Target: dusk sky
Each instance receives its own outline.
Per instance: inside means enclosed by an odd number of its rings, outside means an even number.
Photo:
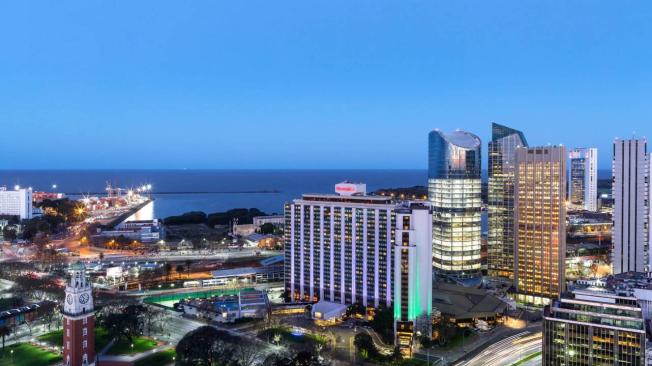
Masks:
[[[652,2],[549,1],[545,2],[509,1],[194,1],[155,1],[17,1],[0,3],[0,169],[71,168],[426,168],[427,133],[436,127],[448,131],[461,127],[482,137],[485,156],[492,120],[524,131],[531,145],[547,143],[599,147],[600,168],[609,168],[613,137],[650,136],[652,115]]]

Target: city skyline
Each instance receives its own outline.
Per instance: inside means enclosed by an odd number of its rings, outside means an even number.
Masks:
[[[542,2],[317,1],[180,2],[143,0],[137,2],[65,1],[0,4],[0,128],[0,365],[65,366],[330,366],[353,365],[402,366],[509,366],[652,365],[652,157],[647,140],[652,112],[652,50],[645,46],[652,37],[652,3]]]
[[[650,135],[646,128],[652,109],[649,104],[650,50],[642,46],[651,36],[647,21],[652,6],[644,3],[636,12],[623,12],[618,5],[551,3],[524,6],[516,1],[498,4],[394,4],[383,2],[354,5],[337,1],[319,4],[258,3],[254,5],[197,3],[184,7],[143,2],[138,4],[42,5],[42,11],[35,12],[26,4],[2,4],[3,56],[0,60],[0,105],[2,126],[25,138],[7,139],[0,146],[0,153],[11,158],[0,160],[0,169],[138,168],[279,168],[426,168],[426,134],[436,127],[448,132],[460,127],[481,137],[484,152],[490,137],[492,120],[525,132],[534,146],[562,143],[569,148],[593,147],[609,152],[613,139]],[[610,168],[609,154],[600,154],[599,169]],[[401,126],[401,138],[396,137],[397,126]]]

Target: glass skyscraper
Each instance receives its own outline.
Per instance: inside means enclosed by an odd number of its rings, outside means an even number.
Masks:
[[[468,286],[480,284],[481,276],[481,141],[476,135],[460,130],[447,134],[435,129],[429,135],[428,196],[433,208],[433,268],[437,274]]]
[[[571,204],[576,208],[580,208],[590,211],[597,211],[597,148],[578,148],[570,151],[569,156],[570,173],[569,176],[569,199]]]
[[[488,225],[488,275],[513,278],[514,272],[514,212],[515,152],[518,147],[528,147],[527,142],[522,132],[496,123],[492,123],[492,139],[488,146]]]

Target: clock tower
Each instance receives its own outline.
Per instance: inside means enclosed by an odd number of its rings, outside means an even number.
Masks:
[[[63,311],[64,322],[63,345],[63,364],[66,366],[92,366],[96,364],[94,327],[94,311],[92,293],[92,289],[90,283],[86,278],[85,267],[80,261],[70,266],[71,275],[70,280],[66,287]]]

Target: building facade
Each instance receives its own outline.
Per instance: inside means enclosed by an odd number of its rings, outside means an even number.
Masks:
[[[64,325],[63,334],[63,362],[65,366],[78,366],[95,365],[96,360],[95,347],[94,325],[95,319],[91,284],[86,277],[84,265],[79,262],[71,266],[71,276],[70,281],[66,287],[63,311],[63,321]]]
[[[612,270],[614,274],[632,271],[641,272],[648,272],[650,268],[649,263],[649,205],[649,159],[646,139],[615,139],[613,147],[613,176],[612,195],[614,200],[613,217],[614,225],[613,229]]]
[[[518,148],[516,154],[515,217],[515,270],[514,283],[516,290],[515,299],[520,302],[537,305],[547,305],[551,299],[558,298],[564,290],[565,281],[566,225],[565,187],[566,183],[566,152],[564,147],[544,147]]]
[[[598,211],[597,196],[598,198],[597,185],[598,178],[597,173],[598,168],[597,163],[598,152],[597,148],[578,148],[569,151],[569,182],[568,186],[569,192],[568,196],[571,206],[589,211]]]
[[[0,215],[18,216],[21,220],[26,219],[31,219],[33,214],[32,193],[32,188],[23,188],[17,187],[17,189],[9,190],[5,187],[0,187]]]
[[[576,290],[569,296],[556,300],[544,309],[542,364],[551,366],[562,365],[629,365],[634,366],[645,365],[645,323],[640,309],[635,298],[626,296],[620,296],[606,290],[595,291],[585,290]]]
[[[515,160],[516,148],[521,147],[528,147],[527,142],[522,132],[493,122],[492,127],[492,139],[489,143],[488,170],[488,232],[487,255],[488,275],[513,278],[514,272],[514,239],[515,235],[514,220],[514,210]]]
[[[430,206],[426,203],[408,202],[394,209],[396,223],[394,245],[394,280],[393,285],[394,293],[393,297],[396,344],[405,356],[411,356],[414,343],[414,334],[418,331],[425,335],[431,334],[432,290],[432,216]]]
[[[428,198],[433,208],[433,270],[439,275],[468,286],[478,285],[481,279],[481,141],[476,135],[459,130],[446,134],[439,130],[433,130],[429,135],[428,178]]]
[[[320,300],[345,304],[361,303],[366,306],[390,306],[392,301],[392,286],[393,264],[392,245],[396,217],[394,211],[395,205],[389,197],[369,196],[361,189],[349,190],[349,186],[340,189],[338,184],[336,190],[337,194],[305,194],[299,199],[285,205],[285,286],[293,301],[315,301]]]

